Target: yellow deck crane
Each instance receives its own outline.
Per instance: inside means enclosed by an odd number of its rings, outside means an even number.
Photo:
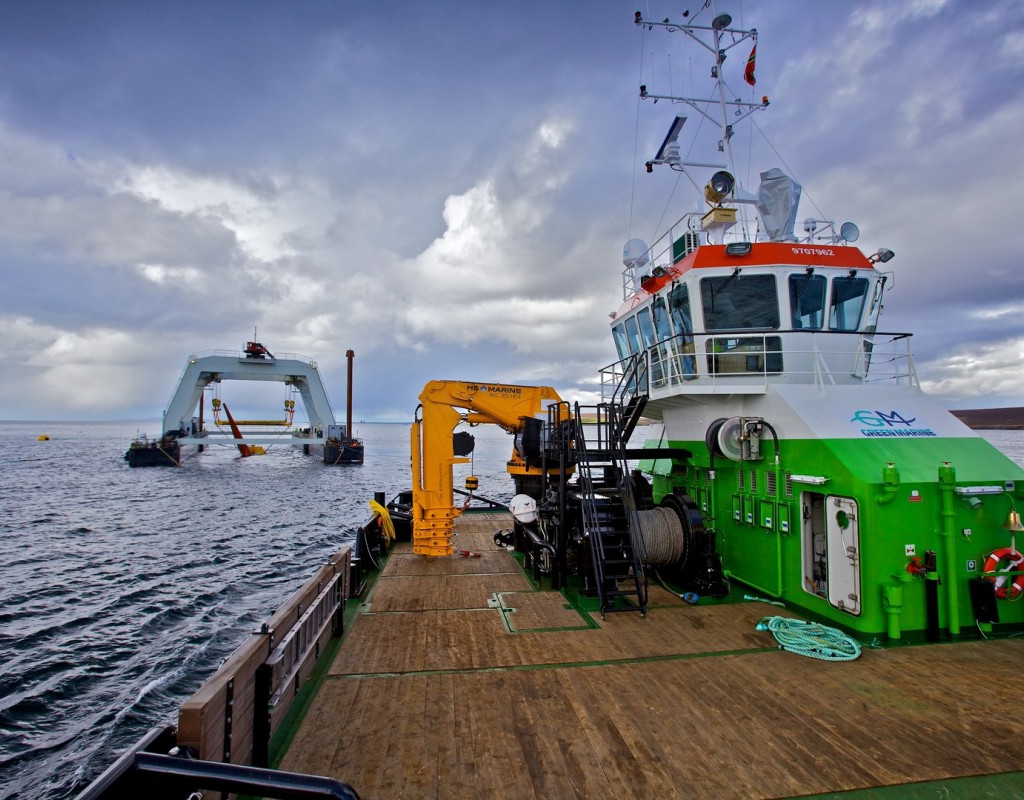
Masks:
[[[419,397],[420,404],[411,431],[413,493],[412,510],[413,547],[415,553],[430,556],[448,556],[454,551],[451,541],[454,520],[462,511],[454,505],[453,464],[469,463],[469,458],[456,456],[453,438],[454,428],[463,421],[470,424],[496,424],[516,437],[507,469],[520,485],[525,479],[542,477],[543,467],[529,455],[534,446],[523,440],[539,435],[544,422],[549,419],[549,406],[556,406],[553,412],[556,422],[568,417],[568,407],[551,387],[538,387],[453,381],[432,381],[426,385]]]

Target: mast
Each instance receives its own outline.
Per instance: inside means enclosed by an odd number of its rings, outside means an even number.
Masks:
[[[699,191],[704,185],[686,170],[695,167],[735,171],[730,144],[734,126],[755,112],[767,108],[769,100],[765,96],[760,103],[728,99],[723,67],[728,51],[749,40],[756,46],[757,30],[753,28],[747,30],[731,27],[732,19],[728,13],[717,14],[713,1],[710,7],[713,18],[710,25],[701,25],[644,19],[641,12],[636,12],[634,24],[649,31],[659,27],[670,33],[682,32],[710,53],[715,62],[710,71],[715,84],[711,97],[692,97],[649,93],[645,84],[640,87],[640,98],[656,101],[666,100],[674,104],[685,104],[713,124],[721,132],[717,150],[723,155],[720,162],[700,162],[680,159],[677,141],[686,116],[677,116],[657,156],[646,164],[649,172],[654,164],[667,164],[674,170],[683,172]],[[726,33],[730,39],[723,38]]]

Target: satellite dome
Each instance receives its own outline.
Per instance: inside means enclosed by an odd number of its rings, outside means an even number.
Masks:
[[[623,249],[623,263],[626,268],[640,268],[649,263],[649,247],[643,240],[636,238],[628,240]]]

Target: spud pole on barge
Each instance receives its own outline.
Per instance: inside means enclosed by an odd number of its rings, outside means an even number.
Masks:
[[[352,432],[352,400],[354,351],[350,349],[346,351],[347,365],[346,408],[346,426],[330,426],[328,433],[328,438],[324,445],[323,455],[324,463],[329,465],[340,464],[362,464],[364,459],[364,446],[361,440],[355,438]]]

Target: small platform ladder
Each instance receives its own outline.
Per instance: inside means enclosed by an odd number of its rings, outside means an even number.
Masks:
[[[577,485],[582,510],[584,534],[589,540],[595,586],[599,600],[602,619],[607,612],[638,611],[645,617],[647,601],[647,582],[644,568],[645,556],[633,490],[626,458],[625,447],[646,405],[647,393],[639,390],[646,385],[646,360],[636,356],[629,364],[611,401],[592,406],[574,405],[575,454],[577,463]],[[635,604],[616,602],[619,597],[635,599]]]

